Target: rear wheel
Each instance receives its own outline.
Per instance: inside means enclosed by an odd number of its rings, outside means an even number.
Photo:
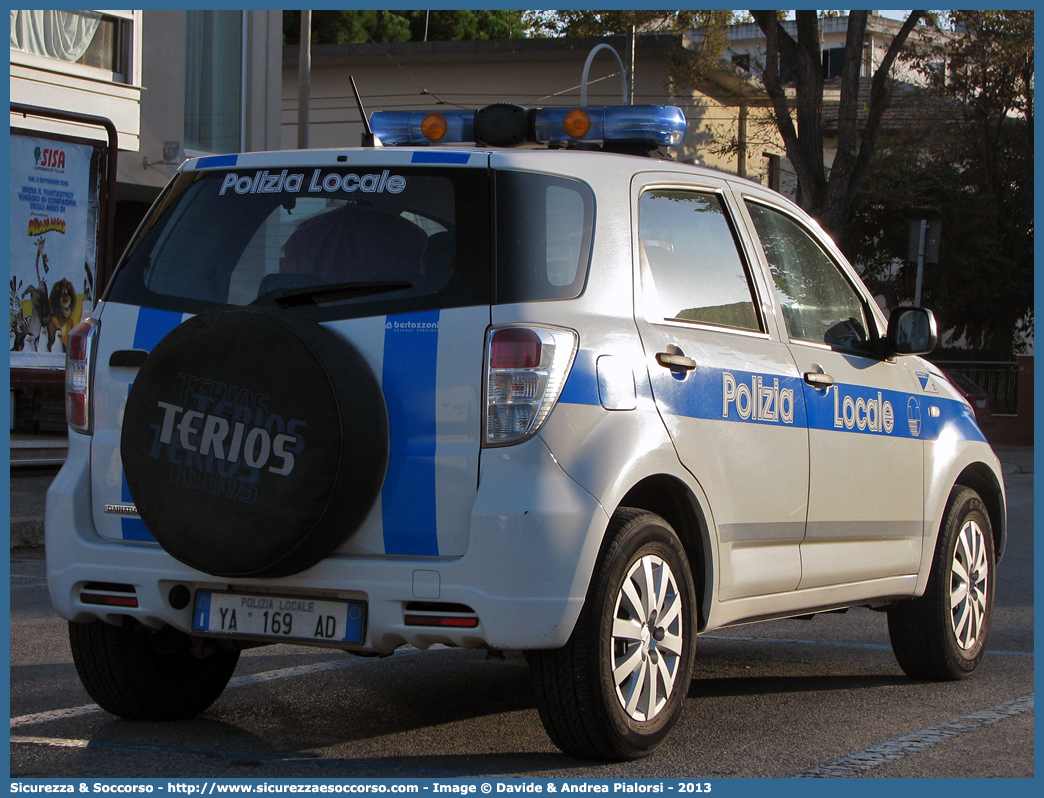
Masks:
[[[648,512],[626,509],[615,513],[582,611],[569,642],[562,649],[535,652],[529,656],[533,682],[542,721],[553,742],[564,751],[584,759],[629,760],[649,754],[662,743],[680,715],[691,673],[695,640],[693,581],[684,550],[672,528],[661,518]]]
[[[896,657],[904,672],[913,678],[956,680],[970,676],[982,659],[991,624],[994,594],[995,564],[992,527],[984,505],[977,492],[958,485],[951,493],[940,532],[931,575],[923,597],[900,602],[888,611],[889,634]]]
[[[208,708],[224,690],[238,662],[239,649],[218,648],[209,641],[194,639],[170,627],[155,631],[127,622],[121,627],[102,622],[87,623],[69,622],[69,633],[73,659],[80,679],[88,693],[104,710],[120,717],[137,720],[180,720],[194,717]]]

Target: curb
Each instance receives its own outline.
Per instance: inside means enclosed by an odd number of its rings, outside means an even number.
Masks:
[[[1034,473],[1032,466],[1025,466],[1016,464],[1001,462],[1002,472],[1005,476],[1032,474]]]

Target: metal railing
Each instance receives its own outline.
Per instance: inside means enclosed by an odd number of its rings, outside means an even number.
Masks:
[[[945,370],[961,373],[979,386],[989,395],[992,415],[1018,415],[1018,387],[1019,371],[1017,362],[974,361],[935,361],[936,365]]]

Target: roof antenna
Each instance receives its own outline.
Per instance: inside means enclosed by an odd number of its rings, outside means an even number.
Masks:
[[[373,133],[355,81],[354,76],[350,76],[350,80],[359,110],[364,130],[362,137],[361,147],[378,147],[383,146],[379,139]]]

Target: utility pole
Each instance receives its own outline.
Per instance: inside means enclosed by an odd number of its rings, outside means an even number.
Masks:
[[[917,264],[914,305],[920,307],[922,299],[924,264],[935,264],[939,262],[939,252],[941,237],[941,219],[922,219],[909,222],[908,260]]]
[[[748,106],[745,102],[741,102],[739,107],[738,128],[738,156],[737,171],[740,178],[747,178],[747,132]]]
[[[636,26],[631,25],[629,30],[630,38],[629,76],[629,105],[634,105],[634,90],[635,68],[636,46]]]
[[[301,10],[301,22],[299,64],[298,121],[298,149],[307,149],[309,145],[310,73],[310,48],[311,10]]]

